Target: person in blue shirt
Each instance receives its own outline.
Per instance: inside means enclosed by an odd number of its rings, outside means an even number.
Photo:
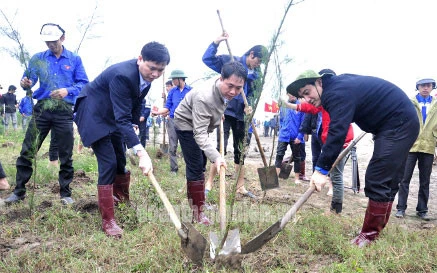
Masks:
[[[224,116],[223,129],[224,127],[224,151],[226,155],[227,145],[231,128],[232,130],[234,154],[235,174],[240,173],[237,183],[237,192],[248,197],[255,198],[255,195],[246,189],[244,185],[244,165],[239,171],[240,161],[243,165],[244,161],[242,152],[244,148],[242,145],[245,137],[245,130],[244,115],[252,112],[251,105],[245,106],[243,98],[240,94],[228,103]],[[246,52],[243,56],[239,57],[233,56],[234,60],[240,62],[247,69],[247,80],[244,87],[244,92],[250,105],[250,98],[254,96],[255,82],[258,78],[260,74],[260,66],[267,51],[265,47],[261,45],[255,45]],[[210,68],[219,74],[224,63],[231,61],[231,55],[217,55],[218,48],[221,42],[228,39],[229,35],[225,31],[212,42],[206,50],[202,58],[203,62]],[[209,177],[205,185],[205,191],[206,195],[211,190],[214,177],[217,173],[214,164],[211,164]],[[220,142],[219,130],[217,130],[217,150],[219,150]]]
[[[25,131],[32,115],[33,107],[34,105],[32,97],[32,93],[31,89],[26,91],[26,96],[21,99],[19,105],[18,110],[19,108],[19,112],[22,116],[22,127],[23,131]]]
[[[59,178],[61,203],[70,204],[74,202],[71,196],[70,184],[73,179],[74,170],[73,166],[72,153],[74,141],[73,134],[73,109],[77,96],[88,80],[81,58],[74,53],[66,49],[62,44],[65,39],[65,30],[57,24],[47,23],[42,26],[40,33],[41,39],[46,43],[48,50],[36,54],[30,59],[28,67],[19,83],[23,89],[31,89],[39,80],[39,88],[33,92],[33,98],[37,100],[32,117],[27,128],[20,155],[16,162],[16,185],[13,193],[5,200],[6,204],[16,203],[25,199],[26,185],[33,173],[32,163],[36,153],[51,129],[55,135],[55,138],[59,140],[58,144],[60,165]]]
[[[169,78],[171,79],[174,87],[168,93],[165,106],[157,111],[152,111],[153,116],[161,115],[166,116],[168,115],[169,117],[167,124],[167,129],[169,140],[170,167],[171,174],[177,174],[178,170],[177,155],[178,140],[174,123],[174,114],[176,109],[187,93],[191,91],[192,87],[186,84],[185,80],[187,77],[183,70],[173,70]]]
[[[292,151],[292,159],[294,164],[295,180],[294,179],[295,184],[301,184],[300,178],[301,166],[301,144],[304,144],[304,134],[300,130],[305,114],[285,107],[281,107],[279,116],[280,128],[278,135],[278,141],[275,163],[278,176],[280,171],[280,170],[283,159],[288,146],[289,144]],[[289,94],[289,103],[298,104],[299,102],[295,97]]]

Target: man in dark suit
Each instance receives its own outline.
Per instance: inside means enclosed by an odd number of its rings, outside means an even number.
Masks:
[[[148,92],[152,81],[160,77],[170,61],[170,56],[166,46],[156,42],[150,42],[143,47],[140,56],[136,59],[130,60],[113,65],[101,73],[96,79],[85,86],[78,97],[75,109],[75,120],[84,146],[92,148],[97,158],[99,175],[98,180],[98,199],[99,207],[102,218],[102,230],[109,236],[120,238],[123,231],[116,223],[114,219],[114,203],[129,201],[130,172],[125,169],[126,162],[125,147],[132,148],[139,159],[139,167],[146,176],[152,169],[152,164],[149,156],[136,135],[134,129],[139,123],[141,103]]]

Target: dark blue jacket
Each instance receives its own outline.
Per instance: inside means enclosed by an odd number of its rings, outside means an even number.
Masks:
[[[84,145],[88,147],[96,141],[116,131],[121,132],[128,148],[130,148],[140,143],[138,137],[135,133],[132,124],[139,124],[139,120],[141,107],[141,103],[149,90],[151,85],[147,87],[141,92],[139,87],[140,83],[137,59],[122,62],[111,66],[104,71],[93,81],[86,85],[78,96],[74,111],[75,115],[74,120],[78,126],[78,129]]]
[[[407,120],[418,119],[413,105],[405,92],[395,85],[387,81],[376,77],[347,74],[341,74],[343,75],[323,77],[323,90],[321,98],[322,106],[329,114],[331,119],[327,138],[322,153],[318,159],[317,166],[325,170],[329,170],[342,149],[351,123],[356,123],[363,131],[374,134],[384,131],[396,128]]]
[[[218,46],[213,42],[207,49],[202,58],[203,62],[210,68],[216,72],[220,74],[223,64],[230,61],[230,55],[216,55],[217,53]],[[229,102],[224,114],[234,117],[241,121],[244,121],[244,100],[240,94],[233,99]],[[244,91],[249,104],[250,104],[250,98],[253,97],[253,93],[255,89],[254,85],[254,81],[258,78],[259,74],[259,68],[248,74],[247,80],[244,87]],[[235,61],[242,63],[245,68],[249,72],[248,68],[246,64],[246,56],[238,57],[233,56]]]

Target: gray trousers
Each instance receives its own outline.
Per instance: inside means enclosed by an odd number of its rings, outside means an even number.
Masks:
[[[343,203],[344,189],[344,184],[343,175],[344,169],[346,162],[347,157],[343,157],[343,159],[339,161],[336,167],[334,167],[334,168],[330,174],[330,178],[333,186],[333,191],[332,202],[341,203]]]
[[[15,129],[17,129],[17,116],[16,112],[11,113],[7,113],[6,111],[5,116],[5,127],[7,130],[9,123],[9,118],[12,122],[14,130]]]

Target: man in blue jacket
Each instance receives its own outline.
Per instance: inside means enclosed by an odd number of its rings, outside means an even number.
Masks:
[[[251,106],[245,106],[242,95],[238,95],[233,100],[229,102],[224,115],[224,152],[226,153],[228,140],[231,128],[232,129],[234,153],[234,161],[236,174],[240,173],[239,179],[237,183],[237,192],[247,197],[255,198],[254,194],[244,188],[244,167],[239,171],[240,161],[244,161],[242,153],[243,148],[243,143],[245,136],[245,131],[244,114],[248,114],[252,112]],[[260,72],[259,68],[266,53],[267,49],[261,45],[256,45],[249,49],[243,56],[239,57],[233,56],[234,60],[240,62],[248,70],[247,80],[244,87],[245,94],[249,102],[255,89],[255,81],[259,76]],[[219,74],[224,63],[231,61],[230,55],[216,55],[221,42],[229,38],[228,33],[223,33],[208,47],[202,58],[203,62],[210,68]],[[212,187],[212,183],[217,171],[213,163],[211,164],[209,176],[205,186],[206,195]],[[220,141],[219,132],[217,132],[217,150],[219,150]]]
[[[69,205],[74,202],[71,196],[71,191],[69,186],[73,179],[74,172],[72,154],[74,141],[73,132],[73,106],[79,93],[84,85],[88,83],[88,78],[80,57],[74,53],[66,49],[62,44],[65,39],[65,30],[57,24],[47,23],[42,26],[40,33],[41,39],[46,43],[48,50],[36,54],[30,59],[28,67],[19,83],[23,89],[30,89],[39,81],[39,88],[33,92],[33,99],[39,100],[34,107],[33,115],[29,123],[23,143],[21,152],[16,162],[16,186],[13,193],[5,200],[6,204],[16,203],[24,200],[26,191],[25,185],[30,179],[33,172],[32,163],[36,153],[38,151],[50,130],[54,132],[56,139],[63,140],[58,142],[60,166],[59,177],[61,203]]]
[[[125,147],[133,148],[134,152],[139,158],[139,166],[145,176],[152,170],[152,164],[149,156],[135,132],[133,127],[139,124],[141,104],[149,90],[153,81],[161,76],[170,61],[170,56],[166,46],[156,42],[151,42],[144,45],[138,58],[115,64],[106,69],[83,89],[78,98],[75,108],[75,121],[84,146],[92,148],[97,158],[98,166],[98,202],[102,220],[102,228],[107,236],[120,238],[123,231],[114,220],[114,203],[129,202],[130,172],[125,169],[126,164]]]
[[[361,232],[352,242],[361,247],[375,241],[389,220],[394,199],[399,189],[399,184],[403,176],[408,152],[418,136],[420,124],[414,107],[405,92],[395,85],[385,80],[376,77],[347,74],[338,75],[328,74],[321,75],[311,70],[307,70],[298,76],[296,80],[287,87],[287,92],[297,97],[301,97],[316,107],[322,106],[329,114],[331,119],[327,138],[320,155],[310,182],[319,191],[325,185],[328,173],[343,147],[350,124],[354,122],[364,131],[374,134],[374,147],[373,154],[366,171],[365,182],[365,193],[369,200]]]

